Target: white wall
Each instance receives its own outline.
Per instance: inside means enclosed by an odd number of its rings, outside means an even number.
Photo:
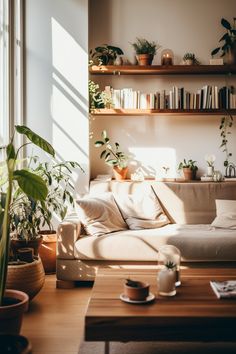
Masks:
[[[232,19],[236,13],[236,0],[174,0],[170,1],[162,0],[90,0],[90,28],[89,47],[93,48],[97,45],[105,43],[116,45],[122,48],[127,59],[133,59],[133,50],[130,44],[137,36],[157,41],[162,47],[155,59],[154,64],[160,64],[160,52],[166,48],[171,48],[175,56],[175,64],[179,64],[183,55],[187,52],[194,52],[202,64],[208,64],[211,50],[215,48],[224,31],[220,23],[221,18],[225,16],[232,24]],[[221,142],[219,130],[219,124],[221,116],[179,116],[109,117],[100,117],[92,118],[90,128],[92,137],[90,143],[91,167],[91,178],[100,173],[110,172],[110,168],[99,159],[99,150],[94,148],[93,143],[99,137],[102,130],[106,129],[111,137],[120,143],[124,150],[133,156],[131,171],[135,170],[137,166],[141,165],[148,176],[153,175],[157,166],[169,165],[174,175],[178,163],[184,158],[197,160],[202,175],[207,167],[203,156],[207,153],[214,153],[217,158],[215,167],[223,171],[224,153],[218,148]],[[227,83],[236,85],[236,78],[204,76],[165,76],[161,77],[147,76],[93,77],[93,81],[100,83],[102,89],[106,85],[111,85],[115,88],[132,87],[148,93],[162,88],[169,89],[174,85],[183,86],[190,91],[194,92],[205,84],[223,86]],[[235,124],[229,145],[233,155],[234,162],[236,162],[236,122]]]
[[[87,191],[89,178],[88,113],[88,74],[87,70],[88,64],[88,0],[26,0],[26,112],[25,123],[32,129],[49,141],[55,149],[59,160],[70,160],[79,162],[85,171],[85,175],[78,170],[73,176],[77,189],[81,194]]]

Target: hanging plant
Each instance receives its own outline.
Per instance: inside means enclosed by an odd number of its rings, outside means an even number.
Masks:
[[[225,168],[225,177],[229,178],[234,177],[236,177],[236,166],[233,162],[229,162],[232,156],[232,152],[229,151],[228,144],[228,138],[231,133],[231,129],[233,125],[233,117],[232,115],[228,113],[228,115],[224,117],[222,117],[219,129],[221,131],[220,135],[222,139],[222,141],[220,147],[225,154],[224,166]]]

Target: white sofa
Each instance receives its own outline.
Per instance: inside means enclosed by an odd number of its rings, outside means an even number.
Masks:
[[[133,230],[128,229],[99,236],[92,236],[86,235],[77,215],[71,215],[59,225],[58,232],[57,255],[57,279],[65,281],[93,280],[98,266],[109,267],[144,267],[157,265],[159,247],[164,244],[173,244],[181,250],[182,262],[236,262],[236,229],[218,228],[210,225],[216,216],[215,199],[236,200],[236,182],[195,182],[191,183],[146,181],[141,183],[129,181],[122,182],[112,181],[108,182],[92,181],[89,191],[94,195],[110,191],[120,195],[145,192],[147,184],[151,185],[163,209],[171,223],[162,227],[153,229]]]

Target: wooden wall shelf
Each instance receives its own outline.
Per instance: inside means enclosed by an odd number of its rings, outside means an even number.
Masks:
[[[193,115],[226,115],[229,113],[233,115],[236,115],[236,109],[231,110],[227,112],[224,110],[196,110],[198,109],[190,110],[183,110],[175,109],[171,110],[165,109],[158,110],[150,109],[95,109],[90,112],[92,115],[103,116],[121,116],[154,115],[166,115],[170,116]]]
[[[93,66],[89,68],[90,74],[97,75],[225,75],[236,74],[236,65],[183,65],[163,66],[159,65],[143,66],[134,65],[126,66],[116,66],[112,65],[110,66]]]

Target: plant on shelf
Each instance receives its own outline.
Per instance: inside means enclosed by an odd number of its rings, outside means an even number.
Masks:
[[[93,52],[93,50],[90,50],[90,66],[91,64],[100,65],[113,65],[118,55],[122,55],[124,54],[121,48],[113,46],[106,44],[105,44],[95,48]]]
[[[229,151],[228,144],[228,138],[231,133],[231,129],[233,125],[233,117],[229,112],[227,115],[221,118],[220,127],[219,126],[221,139],[222,139],[220,147],[225,154],[224,166],[225,168],[225,177],[235,177],[235,175],[236,167],[234,163],[230,161],[230,160],[232,156],[232,152]]]
[[[151,65],[154,57],[155,56],[157,51],[160,47],[157,43],[153,41],[151,42],[143,38],[136,38],[136,42],[130,44],[133,46],[133,47],[135,51],[139,65]]]
[[[194,53],[185,53],[185,55],[183,57],[183,63],[186,65],[199,65],[200,63],[197,59]]]
[[[216,159],[215,155],[213,154],[206,154],[205,156],[205,160],[207,164],[207,175],[208,177],[212,177],[214,172],[214,163]]]
[[[217,54],[217,53],[221,51],[221,57],[225,57],[226,59],[225,60],[227,64],[235,64],[236,62],[236,18],[233,18],[233,25],[230,24],[226,19],[222,18],[221,20],[221,24],[226,30],[226,31],[222,37],[220,38],[219,42],[223,42],[223,44],[213,50],[212,49],[211,55],[213,56]]]
[[[184,179],[187,180],[192,180],[196,179],[196,175],[198,168],[196,165],[196,161],[195,161],[191,159],[188,160],[188,162],[185,158],[183,161],[179,163],[178,170],[182,170],[184,174]]]
[[[94,82],[95,81],[89,80],[89,87],[88,85],[89,91],[89,102],[90,110],[92,110],[98,108],[103,108],[105,107],[102,95],[102,93],[99,89],[99,85]]]
[[[116,179],[125,179],[127,174],[128,166],[127,168],[128,162],[128,157],[124,152],[120,151],[120,147],[119,143],[115,142],[113,146],[109,138],[106,131],[104,130],[101,135],[102,139],[103,140],[99,140],[94,143],[95,147],[99,148],[103,147],[103,150],[100,155],[100,158],[105,160],[105,163],[113,167]]]
[[[23,311],[26,311],[27,297],[25,299],[23,293],[16,292],[14,295],[12,291],[5,291],[6,286],[9,254],[10,232],[10,212],[12,204],[12,198],[14,187],[19,186],[24,192],[28,196],[36,200],[41,200],[42,202],[47,198],[48,190],[45,181],[39,176],[31,172],[26,168],[20,168],[18,161],[19,152],[26,144],[21,145],[18,149],[15,148],[13,139],[16,133],[23,135],[26,138],[32,143],[51,155],[54,156],[54,149],[49,143],[25,126],[15,126],[15,132],[6,148],[6,156],[5,160],[1,161],[1,171],[0,184],[1,188],[0,219],[0,332],[10,330],[16,333],[20,330],[20,325],[17,329],[9,328],[7,326],[7,321],[4,315],[6,312],[6,306],[10,312],[11,305],[7,306],[8,302],[7,297],[15,297],[19,296],[20,304],[23,302]],[[16,305],[14,305],[12,311],[16,313]]]

